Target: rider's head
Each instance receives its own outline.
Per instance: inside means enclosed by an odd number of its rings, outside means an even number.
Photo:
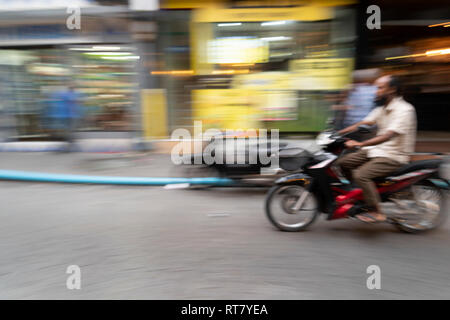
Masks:
[[[395,76],[387,75],[379,78],[374,82],[377,87],[376,104],[380,106],[384,106],[388,104],[392,99],[400,94],[400,85],[398,80]]]

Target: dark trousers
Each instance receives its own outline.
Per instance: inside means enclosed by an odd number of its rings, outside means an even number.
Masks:
[[[377,208],[378,203],[381,201],[380,196],[377,191],[376,186],[372,179],[386,176],[395,171],[403,165],[399,162],[385,157],[367,158],[367,151],[362,149],[356,152],[348,154],[338,159],[337,163],[341,168],[345,176],[350,180],[354,181],[362,188],[365,201],[370,207]]]

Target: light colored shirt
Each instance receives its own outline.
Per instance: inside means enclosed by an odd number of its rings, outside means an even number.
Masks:
[[[401,97],[395,97],[387,106],[375,108],[363,121],[368,121],[375,122],[378,128],[377,136],[392,131],[398,134],[386,142],[373,146],[364,147],[368,152],[368,158],[382,157],[386,157],[397,161],[401,163],[408,163],[410,154],[414,151],[416,138],[417,122],[415,108]]]

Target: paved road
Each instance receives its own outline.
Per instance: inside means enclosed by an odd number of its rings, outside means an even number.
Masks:
[[[0,182],[0,299],[300,299],[351,299],[450,298],[450,223],[432,233],[421,235],[404,234],[387,225],[371,226],[354,221],[319,221],[306,233],[285,233],[277,231],[268,223],[263,213],[264,189],[167,190],[160,187],[133,187]],[[31,154],[6,154],[2,153],[2,168],[28,170],[41,168],[53,172],[90,173],[110,175],[172,174],[165,157],[151,155],[127,161],[100,160],[81,155]],[[381,267],[381,290],[368,290],[366,286],[366,268],[373,263]],[[81,266],[81,290],[67,290],[65,269],[70,265]]]

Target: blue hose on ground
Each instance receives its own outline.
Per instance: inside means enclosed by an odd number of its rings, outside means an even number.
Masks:
[[[94,176],[63,174],[42,173],[10,170],[0,170],[0,180],[28,181],[39,182],[73,183],[84,184],[96,184],[119,185],[141,185],[162,186],[170,184],[181,184],[186,183],[196,185],[230,186],[234,184],[234,180],[227,178],[208,177],[204,178],[167,178],[145,177],[128,177]]]

